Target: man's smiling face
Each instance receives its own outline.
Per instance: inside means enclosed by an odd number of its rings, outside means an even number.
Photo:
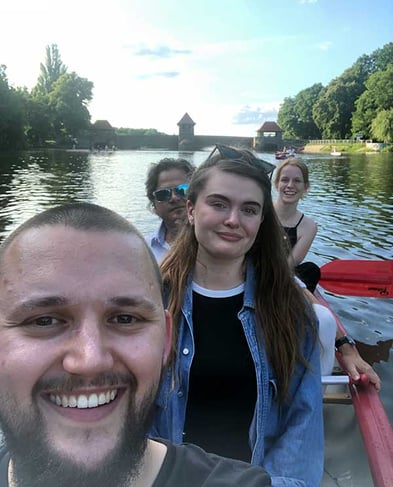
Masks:
[[[71,474],[78,471],[88,474],[109,469],[111,464],[121,464],[121,454],[125,455],[124,464],[129,466],[131,457],[135,457],[135,471],[143,455],[150,418],[163,367],[169,353],[171,322],[162,305],[159,282],[149,254],[139,236],[117,232],[83,231],[60,225],[51,225],[27,230],[16,238],[4,252],[0,266],[0,388],[0,421],[17,471],[25,456],[30,453],[33,462],[44,461],[43,469],[59,464]],[[132,467],[127,476],[133,475]]]

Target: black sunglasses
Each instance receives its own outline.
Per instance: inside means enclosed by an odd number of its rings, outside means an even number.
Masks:
[[[153,195],[156,201],[161,202],[165,202],[170,201],[171,197],[172,199],[172,194],[180,198],[186,198],[187,190],[189,186],[189,184],[185,183],[186,184],[181,184],[175,187],[169,188],[163,188],[153,192]]]
[[[263,171],[268,175],[270,175],[270,180],[276,166],[262,159],[256,157],[251,153],[245,153],[238,150],[232,147],[220,144],[216,144],[213,150],[210,154],[208,158],[209,159],[213,156],[216,151],[225,159],[230,159],[236,161],[247,162],[257,167]]]

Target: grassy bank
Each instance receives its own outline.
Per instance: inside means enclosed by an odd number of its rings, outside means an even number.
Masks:
[[[335,150],[344,154],[358,154],[367,153],[386,152],[393,152],[393,145],[391,144],[385,147],[380,151],[365,144],[361,143],[346,143],[338,144],[332,145],[334,144],[307,144],[304,149],[304,153],[324,153],[328,154],[333,151],[334,147],[337,149]]]

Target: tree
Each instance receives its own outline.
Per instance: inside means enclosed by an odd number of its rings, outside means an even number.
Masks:
[[[393,42],[391,42],[381,47],[383,48],[378,49],[372,53],[370,57],[373,59],[373,72],[386,70],[389,64],[391,64],[393,59]]]
[[[294,98],[290,97],[286,97],[280,107],[278,114],[277,121],[279,125],[283,130],[283,134],[284,138],[296,138],[297,128],[297,117],[295,109],[295,103]]]
[[[366,82],[366,89],[355,103],[356,109],[352,117],[352,129],[353,133],[361,133],[367,138],[372,136],[372,124],[375,118],[381,110],[388,110],[393,107],[393,64],[389,64],[384,71],[378,71],[371,75]]]
[[[52,111],[48,104],[48,97],[40,95],[33,96],[24,89],[23,90],[19,89],[23,101],[24,109],[24,131],[26,139],[28,145],[34,147],[40,147],[44,145],[46,140],[53,140],[55,136],[54,133],[52,119],[53,121]]]
[[[386,68],[389,62],[391,63],[393,58],[393,43],[388,43],[383,48],[375,51],[370,55],[363,55],[349,68],[343,72],[343,74],[329,83],[325,90],[321,91],[320,97],[313,107],[313,119],[325,138],[344,138],[351,137],[354,132],[352,121],[352,115],[356,108],[355,103],[365,90],[368,78],[375,73]]]
[[[313,107],[323,89],[322,84],[318,83],[301,91],[295,96],[294,103],[294,110],[297,116],[297,125],[296,136],[303,139],[312,138],[318,138],[321,136],[321,132],[315,123],[313,117]]]
[[[301,91],[293,98],[285,98],[283,103],[280,107],[278,115],[278,123],[284,131],[284,137],[289,138],[300,138],[304,139],[311,138],[320,138],[320,132],[313,119],[313,113],[312,115],[313,106],[323,88],[322,84],[318,83]]]
[[[52,90],[49,94],[49,105],[53,114],[53,121],[56,137],[65,140],[68,138],[77,136],[80,131],[89,127],[90,123],[90,114],[87,108],[87,104],[92,98],[93,83],[84,78],[80,78],[75,72],[70,73],[65,73],[52,85]]]
[[[45,64],[41,63],[40,66],[40,74],[38,78],[37,84],[34,90],[37,94],[45,95],[49,94],[52,90],[53,85],[61,76],[67,72],[67,68],[61,60],[57,45],[53,44],[46,47],[46,59]]]
[[[23,146],[23,107],[22,100],[17,91],[13,88],[9,86],[6,71],[6,66],[0,64],[0,148],[19,148]]]
[[[371,133],[374,139],[388,143],[393,143],[393,108],[387,110],[380,110],[371,124]]]
[[[320,96],[314,105],[313,110],[313,118],[324,138],[339,138],[343,139],[352,136],[351,123],[351,116],[355,109],[355,103],[357,99],[365,89],[364,83],[367,78],[369,70],[365,57],[362,57],[352,67],[348,69],[339,77],[331,81],[326,88],[320,92]]]

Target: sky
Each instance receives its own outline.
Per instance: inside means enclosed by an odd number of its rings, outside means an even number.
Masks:
[[[285,97],[293,97],[300,91],[317,83],[327,84],[355,62],[362,55],[369,54],[393,40],[393,0],[387,0],[207,0],[111,0],[107,2],[96,0],[0,0],[0,64],[5,65],[9,85],[31,89],[37,83],[41,63],[45,63],[46,45],[57,44],[61,59],[70,71],[94,83],[93,98],[88,107],[92,121],[105,119],[114,127],[153,128],[168,134],[178,134],[178,121],[187,112],[196,124],[194,130],[196,135],[232,135],[252,137],[264,121],[276,120],[279,108]]]

